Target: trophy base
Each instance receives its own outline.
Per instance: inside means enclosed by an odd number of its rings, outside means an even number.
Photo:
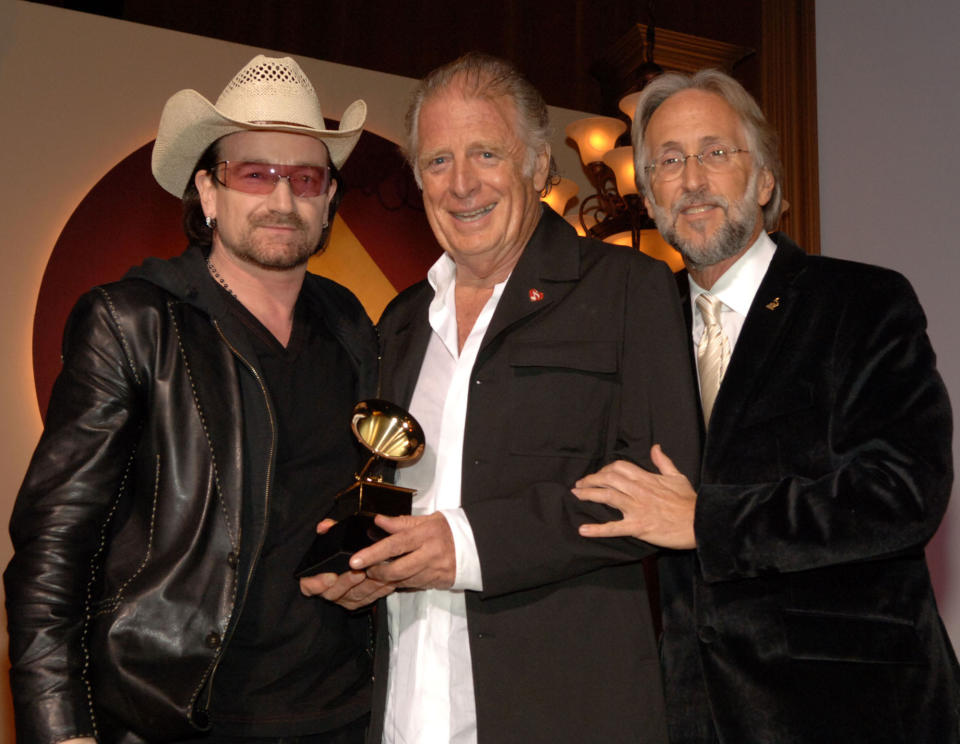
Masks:
[[[296,578],[330,572],[340,574],[349,570],[349,559],[352,554],[387,536],[386,532],[375,525],[374,520],[375,515],[398,516],[411,513],[412,496],[415,490],[380,482],[361,479],[339,494],[330,516],[338,522],[324,534],[318,534],[294,574]]]
[[[318,534],[301,561],[294,574],[296,579],[321,573],[346,573],[349,569],[349,559],[356,552],[387,536],[387,533],[375,525],[373,514],[355,514],[339,522],[324,534]]]
[[[414,489],[406,488],[383,482],[361,479],[337,495],[334,508],[330,516],[339,521],[353,515],[368,514],[382,514],[386,516],[410,515]]]

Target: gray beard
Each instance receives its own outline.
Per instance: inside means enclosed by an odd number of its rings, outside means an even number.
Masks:
[[[749,207],[757,202],[758,180],[755,173],[750,179],[743,197],[731,206],[726,198],[702,190],[685,194],[669,209],[661,207],[651,200],[654,220],[662,237],[682,255],[688,270],[698,271],[721,262],[737,254],[745,248],[757,222],[757,213]],[[676,229],[676,222],[680,212],[689,206],[700,203],[710,204],[722,208],[726,216],[726,220],[711,237],[700,243],[680,237]]]

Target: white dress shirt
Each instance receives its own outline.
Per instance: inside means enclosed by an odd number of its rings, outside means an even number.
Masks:
[[[461,504],[462,451],[470,378],[479,347],[507,281],[497,284],[459,353],[455,302],[455,264],[445,253],[428,272],[428,280],[436,293],[428,312],[432,332],[409,410],[423,428],[426,442],[423,456],[416,463],[397,469],[397,484],[418,489],[413,501],[413,514],[443,513],[452,530],[456,549],[457,573],[453,589],[398,592],[387,597],[390,649],[388,685],[383,744],[476,744],[476,713],[464,590],[482,590],[482,578],[473,534]]]
[[[699,286],[688,273],[692,319],[692,339],[696,351],[704,330],[703,319],[695,304],[698,296],[703,293],[711,294],[722,301],[721,324],[729,342],[731,356],[734,349],[747,314],[776,250],[776,246],[766,233],[762,231],[760,235],[753,245],[718,279],[710,290],[706,290]]]

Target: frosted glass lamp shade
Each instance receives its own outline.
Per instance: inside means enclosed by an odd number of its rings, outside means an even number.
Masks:
[[[615,174],[617,189],[620,195],[624,197],[630,194],[638,194],[635,178],[635,172],[633,156],[633,147],[627,146],[614,148],[603,155],[602,160]]]
[[[570,123],[565,130],[568,137],[575,141],[579,150],[582,162],[586,165],[595,162],[601,161],[603,154],[614,148],[617,139],[626,129],[626,125],[622,120],[610,117],[588,117]]]
[[[631,122],[633,122],[635,115],[637,103],[641,94],[641,91],[636,91],[625,96],[619,101],[618,106],[623,113],[630,118]]]
[[[542,198],[558,215],[563,215],[570,200],[578,193],[579,189],[578,185],[570,179],[564,178],[560,178],[559,183],[552,185],[547,195]]]

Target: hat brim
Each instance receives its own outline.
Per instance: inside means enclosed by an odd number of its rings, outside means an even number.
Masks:
[[[235,120],[222,114],[212,103],[195,90],[187,89],[174,94],[167,102],[163,110],[152,155],[152,171],[156,180],[164,189],[178,198],[182,197],[199,158],[212,143],[224,136],[243,131],[275,131],[296,133],[311,136],[323,141],[327,148],[332,162],[337,168],[341,167],[359,140],[366,117],[366,103],[362,100],[354,101],[344,112],[337,129],[321,129],[293,124],[269,123],[255,123]]]

